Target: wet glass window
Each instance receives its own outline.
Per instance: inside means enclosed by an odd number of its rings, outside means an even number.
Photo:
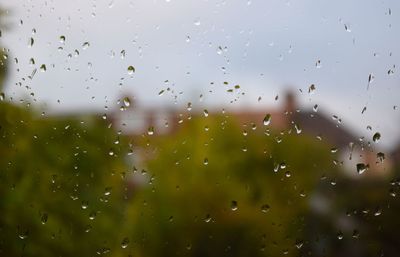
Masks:
[[[228,257],[265,256],[400,256],[400,205],[400,79],[398,69],[400,57],[400,2],[393,0],[382,1],[274,0],[94,0],[82,1],[28,0],[5,1],[0,2],[0,256],[137,256],[146,257],[169,256],[224,256]]]

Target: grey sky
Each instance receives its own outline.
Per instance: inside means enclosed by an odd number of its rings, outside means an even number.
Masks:
[[[302,0],[294,1],[273,0],[213,1],[176,0],[164,1],[146,0],[136,1],[114,0],[82,1],[1,0],[2,7],[10,11],[6,21],[13,26],[2,34],[2,44],[10,50],[10,59],[18,58],[18,64],[12,61],[11,70],[6,93],[17,101],[33,92],[37,102],[44,104],[49,111],[104,110],[104,105],[113,106],[118,97],[126,93],[134,94],[141,105],[176,105],[180,107],[191,101],[195,107],[202,105],[233,108],[269,108],[280,104],[273,99],[288,85],[304,91],[298,95],[303,108],[318,104],[325,113],[342,117],[344,125],[371,139],[373,132],[380,131],[382,135],[381,145],[390,146],[399,139],[400,111],[400,79],[398,70],[400,51],[400,1],[359,1]],[[239,92],[228,94],[227,90],[237,84],[241,86]],[[127,73],[127,68],[130,64],[137,70],[132,76]],[[307,90],[310,84],[315,84],[316,89],[311,96]],[[26,79],[36,67],[38,71],[32,80]],[[369,73],[375,77],[367,91]],[[39,72],[40,64],[46,64],[47,72]],[[168,88],[172,89],[161,96],[157,93]],[[27,47],[31,36],[34,40],[33,47]],[[65,44],[60,43],[59,36],[66,36]],[[29,65],[30,57],[35,59],[36,65]],[[90,46],[83,50],[83,42],[89,42]],[[204,94],[204,101],[199,103],[199,94]],[[125,58],[121,59],[121,50],[125,50]],[[366,130],[367,125],[372,126],[372,131]],[[228,86],[222,85],[224,81],[230,82]],[[368,109],[361,114],[364,105]],[[395,73],[388,75],[390,68]],[[32,29],[36,29],[36,34],[32,35]],[[315,66],[320,59],[320,67]],[[22,86],[14,84],[22,81]]]

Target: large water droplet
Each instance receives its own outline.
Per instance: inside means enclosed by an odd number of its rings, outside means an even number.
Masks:
[[[379,142],[380,138],[381,138],[381,134],[378,132],[376,132],[373,136],[373,140],[375,143]]]
[[[270,124],[271,120],[271,115],[270,114],[266,114],[266,115],[263,120],[263,124],[264,126],[268,126]]]
[[[133,66],[129,66],[127,69],[129,75],[131,75],[135,72],[135,68]]]
[[[369,167],[368,163],[367,165],[363,163],[359,163],[356,165],[357,171],[360,175],[361,174],[365,172]]]

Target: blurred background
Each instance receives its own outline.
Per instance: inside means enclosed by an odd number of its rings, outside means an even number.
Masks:
[[[194,1],[172,0],[134,1],[114,0],[70,1],[0,1],[0,207],[0,256],[7,256],[324,256],[398,256],[400,241],[397,235],[400,228],[399,176],[400,162],[400,80],[397,70],[400,47],[400,3],[396,1],[236,1]]]

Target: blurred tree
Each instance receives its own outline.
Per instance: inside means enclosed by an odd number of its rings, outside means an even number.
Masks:
[[[296,135],[287,131],[274,135],[262,134],[249,128],[248,135],[244,136],[235,120],[223,117],[211,116],[207,118],[193,118],[174,136],[144,139],[144,152],[148,152],[146,165],[149,172],[149,185],[135,195],[129,213],[130,218],[126,227],[133,228],[132,236],[137,244],[134,248],[138,256],[275,256],[285,254],[292,256],[297,255],[302,244],[305,223],[304,217],[309,211],[309,196],[324,173],[332,174],[335,170],[329,149],[321,143],[304,135]]]
[[[7,101],[2,90],[7,70],[7,52],[3,49],[0,54],[0,196],[0,256],[91,256],[121,249],[120,243],[123,237],[119,234],[126,202],[124,173],[127,169],[125,159],[127,151],[127,142],[122,138],[99,117],[40,117],[29,107],[17,106]]]

